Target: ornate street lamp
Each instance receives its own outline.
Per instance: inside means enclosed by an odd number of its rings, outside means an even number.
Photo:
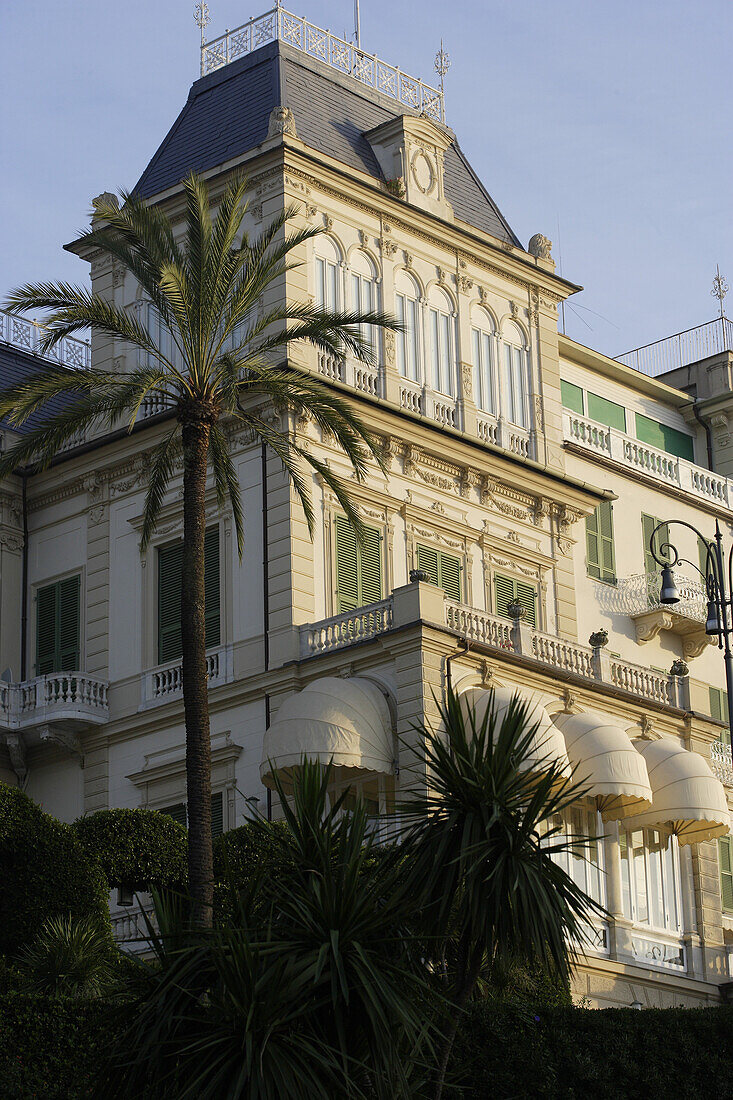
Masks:
[[[678,519],[657,524],[650,536],[649,548],[655,562],[662,567],[662,579],[660,595],[660,604],[672,606],[680,602],[680,594],[675,580],[674,569],[679,564],[689,565],[698,572],[704,581],[707,601],[705,634],[717,638],[718,646],[724,653],[728,707],[728,723],[733,743],[733,656],[730,643],[733,632],[733,605],[731,601],[733,590],[733,546],[728,554],[727,569],[722,544],[722,536],[717,519],[714,543],[707,539],[691,524]],[[691,530],[706,548],[704,571],[688,559],[682,558],[674,545],[665,541],[656,547],[657,531],[668,528],[673,523]]]

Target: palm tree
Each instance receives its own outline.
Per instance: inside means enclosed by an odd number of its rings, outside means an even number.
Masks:
[[[167,338],[164,349],[146,325],[99,294],[65,283],[28,284],[11,293],[5,307],[12,313],[50,309],[40,350],[45,355],[64,337],[88,327],[142,352],[148,364],[117,372],[97,368],[75,369],[49,364],[0,395],[0,413],[18,426],[59,394],[73,398],[61,411],[45,416],[0,460],[0,477],[26,464],[47,468],[65,443],[87,429],[112,428],[124,418],[132,428],[146,398],[157,396],[175,407],[175,425],[152,452],[144,507],[142,549],[149,543],[168,485],[182,456],[183,472],[182,661],[189,830],[188,859],[193,922],[203,927],[211,924],[212,862],[210,806],[210,744],[205,653],[204,536],[206,479],[211,469],[220,507],[231,501],[240,555],[243,549],[243,517],[237,476],[227,448],[226,426],[248,429],[280,459],[295,488],[312,534],[315,519],[303,466],[308,463],[332,490],[358,533],[362,525],[347,490],[326,465],[263,414],[263,405],[308,416],[345,452],[359,480],[364,477],[369,459],[382,460],[365,426],[349,405],[316,379],[287,365],[287,345],[304,340],[334,356],[349,352],[362,361],[374,362],[373,350],[360,334],[367,325],[399,327],[383,313],[350,313],[285,302],[262,308],[263,296],[296,264],[290,255],[321,230],[316,228],[287,229],[297,210],[288,206],[253,240],[241,229],[247,206],[247,181],[239,177],[228,184],[213,217],[207,184],[193,173],[182,184],[186,204],[181,235],[163,211],[128,192],[95,206],[99,220],[80,240],[114,259],[133,275],[154,307]]]
[[[435,1085],[435,1100],[442,1096],[445,1075],[461,1012],[483,977],[488,978],[517,962],[544,969],[567,984],[572,961],[583,943],[583,927],[594,913],[604,912],[558,864],[556,856],[571,849],[576,857],[590,843],[582,837],[565,838],[553,821],[587,792],[582,786],[564,777],[560,764],[548,760],[530,767],[538,727],[529,721],[527,704],[516,695],[501,717],[491,701],[479,720],[473,707],[464,708],[458,695],[449,686],[445,704],[440,705],[441,734],[419,727],[429,786],[406,797],[400,809],[410,875],[423,934],[437,974],[443,975],[443,990],[448,1006]]]

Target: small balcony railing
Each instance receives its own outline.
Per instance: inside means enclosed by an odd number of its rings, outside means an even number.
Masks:
[[[564,438],[567,442],[607,458],[612,459],[631,470],[645,474],[657,481],[683,490],[702,500],[729,508],[733,505],[733,483],[730,479],[716,474],[684,459],[674,456],[643,443],[620,431],[597,423],[582,415],[564,409],[563,420]]]
[[[30,680],[17,683],[1,683],[0,688],[0,723],[7,730],[25,729],[45,724],[72,721],[95,725],[106,723],[109,717],[108,694],[108,681],[76,671],[45,674]]]
[[[41,354],[39,347],[44,334],[44,327],[41,323],[0,311],[0,341],[27,353],[55,363],[74,368],[88,368],[91,363],[91,350],[89,342],[66,336],[49,352]]]
[[[182,697],[183,687],[182,662],[180,660],[157,666],[145,672],[142,677],[141,708],[177,700]],[[215,687],[232,681],[232,662],[231,647],[221,646],[209,651],[206,656],[206,667],[209,687]]]
[[[713,741],[710,746],[710,760],[711,770],[723,784],[729,787],[733,787],[733,757],[730,745],[720,741]]]
[[[661,582],[659,573],[639,574],[617,580],[618,609],[630,615],[640,614],[653,610],[662,610],[679,615],[699,623],[704,623],[706,618],[707,604],[706,592],[702,581],[684,577],[675,572],[675,580],[680,596],[680,602],[671,606],[660,603]]]

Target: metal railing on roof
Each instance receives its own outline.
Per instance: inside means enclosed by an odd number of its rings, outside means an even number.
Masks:
[[[29,354],[73,368],[88,368],[91,364],[91,351],[89,342],[70,337],[63,338],[50,352],[41,354],[39,347],[43,334],[43,325],[38,322],[0,311],[0,341]]]
[[[443,92],[363,51],[347,40],[314,25],[304,18],[291,13],[278,5],[264,14],[253,18],[241,26],[201,46],[201,76],[206,75],[273,41],[281,41],[324,63],[341,74],[351,76],[368,87],[437,122],[445,122]]]
[[[726,317],[719,317],[714,320],[614,357],[619,361],[650,377],[656,377],[665,373],[726,351],[733,352],[733,322]]]

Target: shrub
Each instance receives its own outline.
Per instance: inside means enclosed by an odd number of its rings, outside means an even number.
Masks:
[[[146,890],[149,886],[178,888],[185,883],[187,862],[187,830],[166,814],[146,809],[114,809],[100,811],[77,819],[73,826],[82,845],[89,856],[99,862],[109,887],[125,887],[135,890]]]
[[[247,889],[254,876],[261,874],[269,885],[277,881],[292,868],[283,857],[282,848],[275,840],[246,822],[242,826],[224,833],[214,841],[215,916],[218,921],[231,919],[234,914],[233,893]],[[287,830],[286,822],[272,822],[273,831]]]
[[[68,915],[77,918],[88,916],[98,921],[101,928],[109,929],[109,917],[105,884],[98,867],[88,859],[73,829],[59,822],[46,813],[19,789],[0,783],[0,950],[0,954],[14,955],[33,941],[49,917]]]
[[[98,997],[112,987],[115,958],[107,932],[101,929],[96,921],[88,917],[73,919],[68,916],[49,917],[35,941],[21,954],[20,961],[25,988],[33,992],[85,997]]]

